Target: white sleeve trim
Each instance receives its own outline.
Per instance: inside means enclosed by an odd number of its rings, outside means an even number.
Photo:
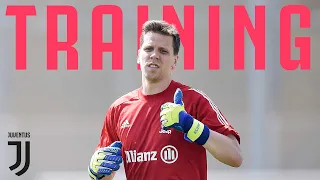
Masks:
[[[227,121],[221,113],[219,109],[218,108],[208,96],[202,91],[197,89],[192,88],[188,90],[192,90],[198,93],[204,97],[209,103],[211,107],[215,112],[217,114],[217,118],[222,125],[229,125],[228,121]]]

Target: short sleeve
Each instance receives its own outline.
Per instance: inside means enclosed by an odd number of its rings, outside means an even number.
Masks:
[[[97,149],[103,147],[105,147],[118,140],[118,137],[115,131],[115,125],[114,127],[115,121],[115,111],[113,107],[110,107],[107,112],[105,118],[101,132],[99,143],[96,148]]]
[[[222,113],[209,97],[204,93],[201,91],[197,91],[197,92],[200,96],[199,95],[199,100],[196,107],[197,111],[197,115],[196,119],[208,126],[208,128],[219,133],[227,136],[227,135],[231,134],[236,137],[236,138],[240,144],[240,137],[239,133],[235,130]]]

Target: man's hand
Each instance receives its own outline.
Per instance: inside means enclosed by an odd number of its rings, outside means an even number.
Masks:
[[[121,164],[123,160],[121,156],[121,151],[122,143],[118,141],[114,142],[110,146],[98,149],[93,155],[91,159],[90,163],[88,167],[89,176],[94,180],[100,180],[105,177],[108,176],[112,175],[112,173],[120,169],[120,164]]]
[[[210,131],[209,131],[208,127],[199,121],[195,119],[189,114],[185,111],[183,100],[183,95],[182,91],[178,88],[175,93],[174,96],[174,103],[168,102],[162,105],[161,108],[160,117],[160,121],[162,125],[162,129],[167,130],[171,128],[173,128],[181,132],[185,133],[185,134],[184,138],[190,142],[195,142],[201,145],[205,144],[209,136]]]
[[[162,105],[161,107],[160,120],[162,125],[162,129],[167,130],[170,128],[173,128],[184,133],[184,138],[190,142],[194,142],[201,145],[211,153],[215,158],[224,163],[231,166],[235,167],[239,167],[242,163],[242,157],[239,146],[238,142],[235,137],[230,135],[230,138],[221,134],[211,130],[205,125],[201,122],[194,118],[189,114],[185,110],[183,100],[182,102],[183,96],[181,89],[177,89],[174,95],[174,103],[169,102]]]

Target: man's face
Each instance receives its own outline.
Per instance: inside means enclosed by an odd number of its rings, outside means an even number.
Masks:
[[[178,57],[174,55],[173,50],[173,37],[164,35],[157,33],[149,32],[144,35],[143,43],[139,51],[139,55],[138,59],[140,63],[141,69],[143,75],[148,81],[153,82],[158,82],[162,80],[170,77],[172,69],[175,65]]]

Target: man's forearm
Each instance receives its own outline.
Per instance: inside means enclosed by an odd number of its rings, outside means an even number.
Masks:
[[[107,176],[103,178],[101,179],[103,180],[113,180],[113,177],[111,176]]]
[[[104,180],[113,180],[114,176],[115,176],[115,172],[111,172],[113,173],[109,176],[105,176],[104,178],[101,179]]]
[[[206,143],[202,146],[207,150],[218,160],[223,163],[233,167],[240,167],[243,161],[240,148],[238,143],[234,136],[227,137],[227,136],[221,134],[214,131],[210,130],[210,134],[208,139]]]

